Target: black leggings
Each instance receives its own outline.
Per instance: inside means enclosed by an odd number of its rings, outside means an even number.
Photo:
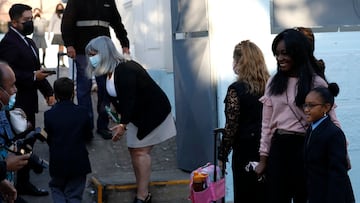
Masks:
[[[304,143],[304,136],[298,135],[280,135],[275,133],[273,137],[267,165],[266,175],[267,185],[267,203],[291,203],[291,199],[295,203],[305,203],[307,198],[306,195],[306,182],[304,172],[303,147]]]

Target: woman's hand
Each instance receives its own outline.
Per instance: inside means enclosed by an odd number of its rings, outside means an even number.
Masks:
[[[117,141],[124,135],[127,129],[125,124],[119,124],[117,125],[116,125],[109,129],[113,132],[113,134],[112,141],[116,142]]]
[[[255,171],[258,176],[258,177],[262,177],[264,175],[266,167],[267,157],[265,156],[260,156],[260,160],[258,165],[255,167]]]

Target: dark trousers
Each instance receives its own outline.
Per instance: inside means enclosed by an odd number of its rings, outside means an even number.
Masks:
[[[105,110],[105,106],[109,106],[110,105],[110,101],[109,97],[107,93],[106,86],[106,79],[107,75],[102,75],[104,76],[97,76],[96,79],[97,84],[98,88],[97,93],[98,98],[97,109],[98,115],[97,124],[97,128],[101,130],[102,129],[108,129],[109,117],[106,112]]]
[[[71,178],[65,179],[67,178],[58,178],[52,177],[49,183],[49,186],[51,190],[53,202],[56,203],[81,203],[82,199],[82,196],[85,188],[86,180],[86,175],[82,175],[82,176]]]
[[[29,164],[28,164],[16,172],[16,185],[17,187],[30,181],[30,172],[31,168]],[[26,112],[27,118],[27,119],[31,124],[33,127],[33,128],[37,127],[35,121],[35,113]],[[35,139],[31,140],[27,143],[32,148],[33,148],[36,141]]]
[[[233,180],[234,194],[234,203],[265,203],[265,186],[264,182],[259,182],[256,174],[253,170],[249,172],[245,170],[245,166],[251,161],[259,161],[259,155],[258,151],[259,147],[259,139],[245,139],[237,143],[233,150],[232,161]]]
[[[266,177],[267,187],[267,203],[292,203],[306,203],[306,183],[304,171],[303,149],[304,141],[304,136],[298,135],[280,135],[275,133],[273,137],[267,165]]]
[[[91,91],[92,81],[87,74],[87,61],[85,55],[77,55],[76,60],[76,67],[77,73],[76,80],[77,84],[76,91],[78,105],[83,106],[88,109],[88,113],[91,120],[93,121],[94,115],[92,105]],[[97,112],[98,110],[97,127],[99,129],[108,129],[109,119],[105,111],[104,106],[110,104],[109,100],[106,93],[106,76],[96,77],[98,88],[98,95]],[[92,122],[92,128],[94,127],[94,123]]]
[[[87,75],[87,65],[86,56],[84,55],[78,55],[77,54],[75,64],[76,62],[76,90],[77,102],[79,106],[83,106],[84,107],[88,110],[88,114],[91,120],[93,121],[94,116],[93,113],[92,106],[91,93],[91,89],[92,83],[91,79],[92,78]],[[94,127],[92,122],[92,128]]]

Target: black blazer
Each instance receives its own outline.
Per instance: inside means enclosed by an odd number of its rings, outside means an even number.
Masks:
[[[23,109],[27,115],[31,115],[38,112],[38,98],[37,91],[39,90],[46,97],[53,95],[53,91],[51,86],[47,80],[45,79],[41,81],[34,81],[34,71],[39,70],[40,68],[40,64],[39,57],[36,57],[31,49],[25,42],[16,32],[9,28],[9,30],[1,41],[0,44],[0,60],[7,62],[14,72],[16,77],[16,86],[18,90],[16,98],[16,102],[15,106]],[[39,56],[38,49],[33,41],[29,37],[28,40],[32,45],[38,56]]]
[[[167,96],[141,65],[134,61],[126,61],[128,62],[121,63],[116,67],[114,75],[114,80],[117,98],[112,98],[112,102],[118,112],[121,116],[121,123],[126,124],[131,122],[138,127],[138,132],[137,137],[141,140],[149,133],[164,121],[171,111],[171,106]]]
[[[307,179],[308,203],[351,203],[355,202],[352,188],[349,177],[347,173],[347,164],[346,155],[347,157],[346,140],[343,131],[334,124],[328,117],[316,128],[311,132],[308,130],[305,140],[305,149],[304,153],[305,168]]]
[[[49,146],[50,165],[49,170],[51,176],[61,178],[69,178],[87,174],[91,172],[91,168],[86,145],[86,141],[91,138],[92,134],[90,118],[89,118],[87,110],[83,107],[76,105],[70,101],[62,101],[57,103],[50,109],[44,113],[44,127],[48,135],[47,142]]]

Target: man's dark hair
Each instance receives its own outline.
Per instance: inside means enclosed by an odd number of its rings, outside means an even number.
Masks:
[[[13,4],[9,11],[9,15],[11,20],[17,20],[22,17],[23,12],[29,10],[31,11],[32,9],[33,8],[29,6],[24,4]]]
[[[64,100],[71,100],[73,95],[74,89],[74,82],[70,79],[66,77],[61,77],[54,82],[54,91],[56,99],[61,101]]]

